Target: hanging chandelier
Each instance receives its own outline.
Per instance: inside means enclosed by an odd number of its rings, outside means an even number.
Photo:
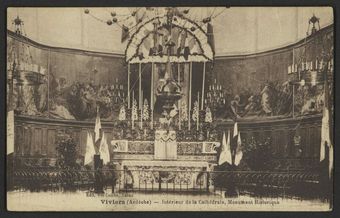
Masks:
[[[45,79],[46,69],[38,64],[34,64],[32,58],[31,52],[28,44],[27,39],[23,34],[25,33],[23,27],[23,22],[18,16],[13,20],[13,24],[15,29],[14,33],[16,37],[24,40],[23,43],[13,39],[13,43],[9,44],[9,52],[7,56],[8,57],[7,62],[7,66],[8,76],[10,83],[21,86],[22,85],[39,85],[44,83]]]
[[[333,55],[333,51],[325,51],[324,47],[321,51],[316,51],[315,46],[319,43],[325,44],[326,42],[324,38],[320,40],[320,35],[318,36],[314,35],[320,30],[320,26],[319,21],[321,20],[314,15],[309,19],[308,23],[309,23],[305,39],[303,45],[303,52],[301,56],[295,59],[299,59],[299,61],[295,61],[294,48],[293,49],[293,63],[288,66],[288,74],[293,74],[297,75],[297,83],[303,86],[307,83],[313,86],[317,84],[319,79],[321,81],[323,77],[322,73],[325,69],[328,72],[332,72],[334,64]],[[313,52],[319,52],[316,56],[309,60],[307,60],[306,47],[307,49],[307,37],[314,36],[316,37],[312,39]],[[311,24],[312,26],[311,32],[309,31]],[[317,23],[318,29],[316,26]]]
[[[173,108],[174,103],[182,97],[180,85],[173,79],[172,67],[171,66],[170,60],[171,48],[175,45],[174,41],[173,43],[170,36],[168,41],[165,45],[167,48],[167,52],[168,52],[166,72],[165,74],[166,80],[165,84],[161,87],[159,93],[158,91],[157,96],[163,101],[163,105],[164,113],[165,115],[169,116],[170,112],[174,107]],[[174,13],[172,9],[173,8],[167,8],[168,11],[167,16],[167,27],[171,35],[172,26],[172,22],[171,21],[173,17]]]

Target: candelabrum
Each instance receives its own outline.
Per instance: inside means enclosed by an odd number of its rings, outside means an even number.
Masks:
[[[299,86],[299,90],[303,90],[304,86],[308,86],[306,88],[314,87],[319,85],[323,85],[326,77],[328,81],[332,81],[334,61],[333,53],[333,33],[317,34],[318,30],[320,30],[320,25],[318,29],[315,26],[316,23],[319,24],[319,19],[313,15],[309,20],[308,30],[307,31],[305,41],[302,47],[302,52],[297,52],[298,55],[295,54],[295,50],[293,47],[293,63],[288,66],[289,83],[292,87],[293,102],[292,103],[292,112],[293,118],[295,115],[295,106],[296,102],[295,95],[295,86]],[[308,40],[309,46],[307,46],[307,37],[314,36]],[[311,31],[309,31],[311,23],[313,25]],[[306,54],[317,54],[312,56]],[[303,98],[304,102],[304,92],[302,92]],[[306,47],[310,47],[309,52]]]
[[[298,78],[294,79],[300,81],[303,86],[306,82],[312,84],[312,85],[316,85],[319,77],[322,77],[321,72],[325,67],[328,71],[332,72],[333,70],[334,63],[333,62],[333,58],[332,58],[328,61],[326,61],[322,58],[316,58],[316,60],[307,62],[308,61],[303,61],[298,64],[293,64],[288,66],[288,74],[294,74],[298,76],[296,77]]]
[[[8,43],[7,66],[7,71],[8,99],[9,110],[14,109],[18,111],[24,110],[26,109],[18,109],[21,104],[22,106],[22,98],[18,97],[16,103],[14,99],[15,88],[17,89],[18,95],[23,96],[24,91],[23,87],[30,86],[37,86],[43,84],[47,82],[46,74],[47,70],[44,67],[34,63],[28,43],[20,43],[16,40],[14,40],[10,43]],[[23,21],[18,17],[13,20],[15,31],[15,36],[24,40],[28,39],[22,34],[26,31],[23,31]]]
[[[288,66],[288,74],[294,76],[293,79],[295,82],[299,82],[302,86],[306,83],[312,84],[312,86],[316,85],[323,77],[322,73],[326,70],[332,73],[334,64],[333,55],[333,50],[332,46],[329,48],[326,47],[333,44],[333,34],[319,35],[315,35],[320,28],[316,29],[315,25],[318,24],[320,19],[314,15],[309,19],[309,23],[304,44],[303,45],[303,51],[301,56],[296,56],[293,47],[293,63]],[[312,54],[317,54],[316,56],[311,58],[307,58],[307,37],[314,35],[310,42],[312,50],[308,51]],[[309,33],[310,25],[312,25],[312,29]],[[318,48],[319,45],[323,45]]]
[[[221,86],[223,85],[217,84],[216,79],[215,79],[213,84],[209,85],[209,89],[206,95],[205,104],[206,105],[213,111],[215,111],[222,106],[226,104],[226,99],[224,87]]]
[[[112,86],[113,90],[113,101],[115,104],[119,104],[119,105],[123,103],[125,103],[125,99],[126,95],[125,97],[124,85],[118,82],[118,79],[116,79],[116,83]]]

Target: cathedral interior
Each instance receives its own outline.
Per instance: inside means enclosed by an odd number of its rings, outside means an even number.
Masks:
[[[298,196],[304,198],[327,197],[324,187],[332,173],[332,132],[333,95],[334,37],[333,14],[331,8],[248,8],[226,7],[196,8],[164,8],[9,8],[7,22],[7,152],[9,189],[74,189],[93,186],[95,192],[102,192],[107,185],[114,191],[167,190],[210,192],[217,190],[226,190],[226,195],[232,196],[241,193],[252,193],[257,196],[272,195]]]

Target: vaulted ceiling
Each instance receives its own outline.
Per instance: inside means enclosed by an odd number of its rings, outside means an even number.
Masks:
[[[328,7],[235,7],[228,8],[222,7],[212,7],[210,8],[179,8],[179,10],[189,9],[187,16],[192,19],[200,23],[203,18],[213,15],[212,23],[214,32],[215,41],[216,55],[226,55],[251,53],[278,48],[297,41],[305,37],[308,26],[308,20],[313,14],[320,18],[320,24],[321,28],[333,23],[333,13],[332,8]],[[121,37],[122,31],[120,26],[116,24],[108,25],[100,20],[105,21],[111,18],[110,12],[117,12],[117,18],[121,19],[130,15],[134,8],[89,8],[90,15],[84,13],[85,8],[8,8],[7,28],[13,30],[12,20],[18,15],[23,19],[26,35],[33,40],[47,45],[82,49],[117,53],[124,54],[127,42],[121,43]]]

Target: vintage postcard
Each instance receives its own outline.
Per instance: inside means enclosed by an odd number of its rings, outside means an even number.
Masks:
[[[334,16],[332,7],[89,7],[8,7],[7,13],[7,210],[12,211],[330,211],[333,207],[333,132]]]

